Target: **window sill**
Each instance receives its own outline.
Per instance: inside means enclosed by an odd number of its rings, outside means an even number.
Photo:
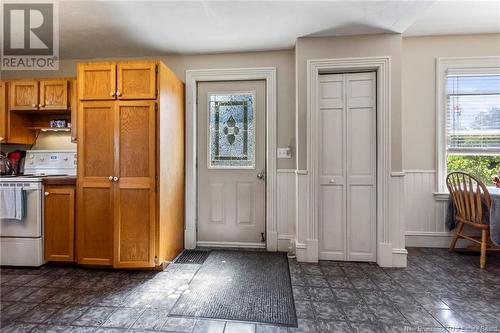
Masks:
[[[435,192],[434,195],[434,199],[437,201],[449,201],[450,199],[450,194],[447,192]]]

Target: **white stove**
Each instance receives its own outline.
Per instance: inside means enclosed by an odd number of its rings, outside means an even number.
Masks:
[[[40,266],[44,263],[43,248],[43,186],[42,181],[44,177],[68,175],[76,175],[76,150],[32,150],[26,152],[24,175],[0,176],[0,187],[18,187],[25,191],[26,197],[26,212],[21,220],[11,219],[0,219],[0,265],[19,266]]]

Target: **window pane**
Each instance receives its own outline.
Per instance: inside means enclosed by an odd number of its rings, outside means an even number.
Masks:
[[[481,75],[479,76],[448,76],[447,115],[447,148],[448,152],[468,154],[494,154],[500,152],[500,75]]]
[[[239,93],[237,94],[215,94],[209,95],[209,168],[255,168],[255,163],[254,140],[255,136],[254,113],[254,93]]]
[[[492,177],[494,175],[500,173],[500,156],[486,155],[453,155],[449,154],[447,158],[447,170],[448,172],[460,171],[472,174],[481,179],[482,182],[487,186],[493,186]]]

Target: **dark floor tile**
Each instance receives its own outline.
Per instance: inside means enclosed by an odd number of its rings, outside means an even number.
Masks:
[[[313,275],[307,274],[304,277],[305,284],[312,287],[329,287],[329,285],[327,281],[324,276],[320,275]]]
[[[437,321],[436,321],[434,317],[424,309],[420,307],[407,307],[399,308],[398,309],[409,322],[412,326],[427,327],[441,327],[442,325]]]
[[[34,308],[17,319],[17,320],[21,322],[32,323],[42,323],[49,319],[50,315],[51,316],[61,309],[62,305],[50,304],[40,304]]]
[[[338,302],[350,304],[356,304],[362,302],[360,295],[356,290],[352,289],[332,289],[335,297]]]
[[[308,292],[312,301],[327,302],[331,302],[335,301],[335,299],[331,289],[330,288],[310,287],[307,289]]]
[[[327,276],[327,281],[331,288],[342,288],[346,289],[353,288],[349,278],[340,276]]]
[[[456,312],[452,310],[430,310],[431,315],[438,320],[440,324],[446,328],[457,329],[470,329],[476,326],[474,322],[470,322],[466,320],[462,317]]]
[[[354,304],[352,305],[343,305],[342,308],[347,320],[353,322],[373,322],[375,321],[375,317],[373,313],[369,310],[368,306],[367,306],[363,304]]]
[[[370,279],[366,278],[351,278],[350,281],[354,288],[364,290],[372,290],[377,289],[377,287]]]
[[[225,326],[226,322],[224,321],[212,320],[208,320],[202,319],[197,321],[193,329],[193,333],[223,333]],[[281,332],[272,330],[272,326],[262,325],[257,325],[257,333],[283,333]],[[259,329],[260,326],[260,331]]]
[[[365,322],[354,322],[350,324],[353,330],[353,332],[360,333],[378,333],[383,332],[383,328],[379,325],[375,323]]]
[[[295,302],[295,306],[297,318],[306,319],[314,319],[314,312],[310,301],[303,300],[299,300]]]
[[[312,305],[316,319],[329,320],[345,320],[345,316],[343,311],[341,307],[336,303],[313,302]]]
[[[12,323],[4,327],[2,327],[1,332],[4,333],[27,333],[37,326],[36,324],[16,323]]]
[[[187,318],[169,317],[166,321],[161,329],[162,331],[175,332],[192,332],[196,323],[196,319]]]
[[[403,325],[409,325],[409,323],[404,317],[396,308],[392,306],[382,305],[373,305],[368,307],[375,317],[375,321],[381,323],[391,325],[396,325],[394,324]]]
[[[308,319],[298,319],[298,327],[296,328],[289,328],[289,332],[292,333],[320,333],[319,328],[316,322],[316,321]]]
[[[163,325],[167,319],[168,312],[164,310],[149,308],[147,308],[140,316],[134,324],[133,324],[132,328],[136,329],[155,330],[159,330]]]
[[[89,307],[87,306],[65,306],[58,311],[46,321],[52,324],[60,324],[67,325],[71,324],[75,321],[87,311]]]
[[[104,327],[127,328],[131,327],[139,317],[143,311],[143,309],[133,308],[120,308],[114,312],[106,321],[102,326]]]
[[[224,333],[255,333],[256,331],[256,325],[254,324],[239,322],[227,322],[225,326]]]
[[[25,314],[30,311],[35,307],[37,306],[37,304],[31,303],[16,303],[11,305],[2,311],[0,318],[3,320],[1,321],[8,320],[13,320]]]
[[[106,322],[106,321],[116,309],[112,307],[102,307],[92,306],[79,318],[73,322],[73,325],[84,326],[100,326]]]
[[[332,332],[347,333],[351,333],[352,331],[348,323],[344,321],[321,320],[320,320],[317,323],[319,330],[323,333],[323,332],[328,333]]]

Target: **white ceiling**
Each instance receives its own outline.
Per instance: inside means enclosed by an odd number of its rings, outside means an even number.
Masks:
[[[236,1],[229,2],[189,1],[179,2],[147,1],[62,1],[59,6],[60,16],[60,56],[67,59],[101,57],[152,55],[168,53],[206,53],[269,50],[292,48],[297,38],[305,36],[326,36],[380,33],[402,33],[410,35],[419,35],[461,33],[481,33],[500,32],[500,2],[476,2],[386,1],[330,1],[258,2]]]

